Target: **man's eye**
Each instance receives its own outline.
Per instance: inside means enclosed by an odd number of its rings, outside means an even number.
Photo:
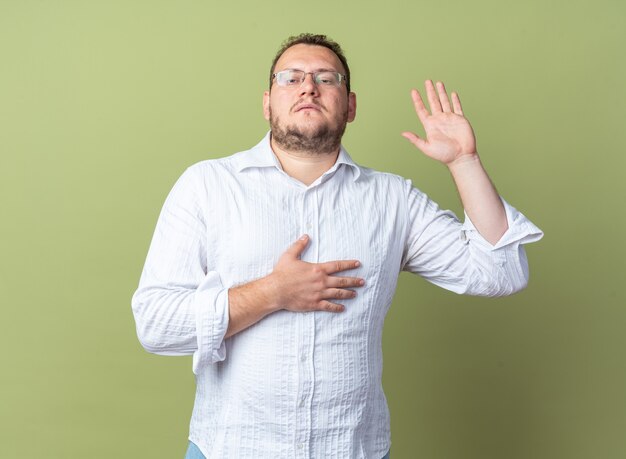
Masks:
[[[296,84],[300,81],[296,78],[288,78],[287,80],[286,78],[286,83],[290,85]]]
[[[319,74],[317,80],[320,84],[329,85],[335,84],[335,79],[334,75],[330,74]]]

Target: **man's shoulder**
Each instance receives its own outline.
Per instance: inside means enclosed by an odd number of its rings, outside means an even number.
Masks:
[[[233,174],[241,171],[249,167],[273,165],[275,162],[269,146],[269,132],[261,141],[252,147],[226,156],[203,160],[196,163],[188,168],[195,171],[204,173]]]
[[[383,185],[390,185],[407,186],[405,185],[411,181],[400,175],[385,171],[378,170],[355,163],[356,167],[358,167],[360,172],[360,177],[367,181]]]
[[[209,173],[214,173],[227,172],[235,170],[239,167],[242,159],[250,150],[245,150],[234,153],[227,156],[205,159],[192,164],[186,169],[193,173],[198,173],[202,175]]]

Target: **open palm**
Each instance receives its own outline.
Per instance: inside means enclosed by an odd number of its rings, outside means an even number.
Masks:
[[[424,139],[411,132],[405,132],[401,134],[428,156],[447,165],[466,155],[474,157],[476,153],[476,140],[471,126],[468,120],[464,117],[459,97],[455,91],[451,93],[452,105],[450,102],[443,83],[438,81],[436,90],[431,80],[426,80],[425,85],[431,112],[430,114],[426,108],[419,92],[413,88],[411,93],[416,112],[425,130],[426,138]]]

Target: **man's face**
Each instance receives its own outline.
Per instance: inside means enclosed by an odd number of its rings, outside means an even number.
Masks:
[[[265,91],[263,100],[264,118],[269,120],[272,132],[272,140],[281,147],[288,150],[312,153],[331,153],[337,150],[347,122],[353,121],[356,113],[356,97],[354,93],[348,94],[344,83],[339,86],[316,85],[312,75],[306,75],[304,82],[299,86],[280,87],[274,80],[270,91]],[[330,49],[320,46],[299,44],[291,47],[284,52],[276,63],[274,73],[289,69],[297,69],[306,72],[315,72],[323,70],[335,71],[344,74],[345,70],[338,58]]]

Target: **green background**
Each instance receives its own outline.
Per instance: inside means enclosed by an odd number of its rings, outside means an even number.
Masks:
[[[137,341],[130,306],[160,208],[173,183],[186,167],[203,159],[228,155],[254,145],[268,129],[260,108],[270,61],[283,38],[304,31],[328,34],[342,44],[350,61],[358,104],[357,120],[349,126],[344,143],[358,163],[407,176],[443,206],[460,212],[456,191],[445,168],[416,151],[399,132],[420,129],[408,95],[411,87],[422,89],[425,78],[444,80],[449,90],[457,90],[477,135],[479,153],[502,195],[547,233],[542,242],[527,246],[532,275],[528,290],[504,299],[469,298],[443,291],[414,276],[403,273],[384,331],[385,386],[392,417],[392,458],[467,459],[626,458],[626,361],[624,167],[626,5],[620,1],[388,1],[383,2],[51,1],[0,1],[0,287],[1,293],[0,458],[183,458],[194,391],[190,358],[169,358],[146,354]]]

